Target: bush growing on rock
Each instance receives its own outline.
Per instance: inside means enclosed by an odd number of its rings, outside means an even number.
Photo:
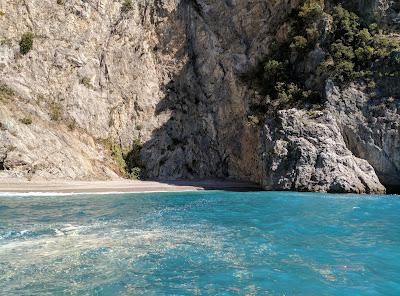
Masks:
[[[91,87],[92,89],[92,84],[90,78],[86,76],[85,76],[80,79],[80,83],[84,85],[85,87],[90,89]]]
[[[248,115],[247,121],[249,125],[255,127],[253,126],[257,126],[260,122],[259,118],[255,115],[250,115],[249,117]]]
[[[67,127],[69,131],[72,131],[76,129],[77,125],[77,123],[75,119],[69,119],[67,122]]]
[[[323,0],[305,0],[295,15],[290,17],[285,24],[291,24],[291,30],[286,40],[279,42],[275,41],[271,44],[269,53],[264,62],[263,73],[259,76],[266,100],[261,101],[259,106],[251,106],[252,110],[264,110],[273,109],[280,106],[321,103],[324,96],[324,88],[326,81],[330,79],[340,86],[362,78],[369,85],[375,85],[370,82],[379,77],[399,75],[396,71],[383,70],[385,64],[392,64],[393,52],[400,51],[400,38],[387,34],[377,33],[379,28],[375,23],[370,26],[356,14],[347,10],[339,5],[333,7],[325,6]]]
[[[32,124],[32,118],[30,117],[23,117],[25,118],[21,118],[20,121],[22,123],[26,125],[28,125]]]
[[[137,180],[141,179],[142,173],[142,169],[138,167],[134,167],[129,174],[129,178],[133,180]]]
[[[9,99],[13,96],[15,95],[14,91],[5,84],[1,82],[0,83],[0,101],[4,100],[8,100]]]
[[[12,46],[12,42],[11,39],[7,38],[1,38],[0,41],[0,45],[3,45],[11,47]]]
[[[323,9],[324,5],[324,1],[306,1],[300,8],[298,13],[298,17],[306,21],[307,22],[311,22],[322,15],[324,11]]]
[[[122,13],[126,13],[132,10],[133,9],[133,5],[132,0],[124,0],[123,5],[122,3],[121,11]]]
[[[124,147],[124,148],[119,145],[115,143],[110,139],[104,140],[103,145],[111,151],[111,154],[114,160],[117,165],[119,171],[124,177],[132,179],[140,179],[142,176],[142,171],[143,165],[140,158],[140,154],[142,147],[142,145],[139,140],[134,141],[131,147]]]
[[[50,119],[54,121],[59,121],[61,119],[62,115],[62,109],[59,103],[55,102],[52,102],[49,106]]]
[[[33,46],[33,42],[34,36],[32,32],[27,32],[22,35],[21,38],[19,45],[20,47],[20,52],[22,55],[26,55],[32,48]]]
[[[302,36],[295,36],[293,39],[292,43],[290,44],[290,48],[298,51],[306,48],[308,44],[308,42],[306,38]]]

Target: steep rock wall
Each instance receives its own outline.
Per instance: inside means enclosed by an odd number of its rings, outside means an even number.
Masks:
[[[341,128],[341,132],[348,147],[353,153],[356,156],[366,160],[373,166],[380,180],[389,190],[398,191],[400,187],[400,90],[398,82],[391,89],[387,85],[384,92],[373,93],[366,91],[365,85],[352,85],[344,90],[340,91],[337,87],[330,83],[327,88],[328,102],[329,108],[332,113],[337,119]],[[389,90],[390,95],[388,96],[387,90]]]
[[[395,186],[400,182],[393,173],[398,171],[398,108],[391,109],[389,120],[378,119],[379,131],[371,129],[370,138],[384,137],[383,145],[370,146],[371,141],[363,139],[352,141],[371,117],[357,117],[358,121],[342,115],[354,108],[354,112],[361,113],[371,104],[366,101],[361,105],[341,100],[347,96],[342,92],[331,98],[329,108],[316,118],[301,110],[283,110],[265,123],[261,129],[248,124],[249,101],[258,95],[244,77],[256,67],[263,58],[271,41],[287,34],[286,18],[301,0],[234,0],[224,1],[198,0],[132,1],[132,7],[124,8],[123,1],[100,0],[26,1],[8,0],[0,3],[0,63],[1,83],[16,93],[0,100],[0,177],[62,178],[83,179],[117,178],[118,167],[103,143],[111,141],[123,147],[129,147],[137,139],[144,144],[141,155],[147,177],[160,179],[226,177],[256,182],[268,189],[353,192],[384,192],[374,169],[383,183]],[[18,42],[25,31],[35,34],[33,49],[26,55],[20,55]],[[390,140],[384,132],[387,126],[391,126]],[[25,118],[33,119],[31,124],[23,123]],[[383,152],[391,155],[383,157]]]
[[[104,151],[103,142],[110,141],[122,146],[129,146],[134,139],[149,140],[153,130],[167,120],[168,113],[154,115],[157,103],[164,97],[163,85],[167,84],[175,74],[181,70],[186,60],[182,35],[184,29],[176,25],[177,5],[174,1],[134,1],[132,7],[124,12],[122,2],[108,0],[78,1],[1,1],[0,6],[0,54],[1,84],[15,92],[14,97],[1,101],[2,115],[0,137],[3,162],[6,169],[2,174],[8,176],[20,176],[32,171],[34,176],[49,178],[110,178],[108,167],[113,168],[113,160]],[[34,33],[33,48],[24,56],[19,51],[19,41],[26,31]],[[89,139],[89,148],[71,144],[70,139]],[[24,125],[19,120],[25,118],[32,118],[32,124]],[[64,161],[63,152],[70,151],[69,161]],[[87,155],[88,150],[96,151],[94,155]],[[25,136],[32,133],[32,137]]]

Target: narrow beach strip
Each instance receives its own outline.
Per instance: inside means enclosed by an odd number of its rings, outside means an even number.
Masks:
[[[48,181],[31,181],[16,179],[0,179],[0,192],[15,193],[29,193],[33,192],[54,193],[104,193],[135,192],[175,192],[186,191],[209,190],[244,191],[256,191],[260,190],[259,186],[252,183],[240,182],[228,180],[184,180],[172,181],[168,180],[162,181],[121,180],[103,181],[67,181],[63,180],[59,181],[52,180]]]

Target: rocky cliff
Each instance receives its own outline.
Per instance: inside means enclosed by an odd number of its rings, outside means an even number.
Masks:
[[[281,108],[257,126],[248,123],[250,102],[261,95],[245,77],[263,61],[272,41],[287,34],[287,19],[303,1],[297,0],[232,0],[222,1],[200,0],[155,0],[151,1],[75,0],[5,0],[0,3],[0,177],[92,179],[116,178],[122,173],[120,160],[114,146],[129,151],[137,142],[141,142],[140,164],[145,177],[164,179],[223,177],[257,182],[267,189],[343,192],[384,192],[384,185],[393,188],[400,185],[400,135],[399,94],[395,86],[378,96],[373,96],[361,85],[355,84],[343,89],[331,84],[326,85],[327,102],[322,111],[312,111],[296,107]],[[377,1],[353,1],[358,10],[372,14],[383,13],[387,23],[395,24],[399,17],[399,9],[396,3]],[[28,32],[33,34],[32,48],[26,53],[21,53],[22,36]]]

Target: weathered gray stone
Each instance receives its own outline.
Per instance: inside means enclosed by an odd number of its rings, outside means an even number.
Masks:
[[[336,117],[347,146],[355,155],[368,161],[374,168],[381,182],[390,188],[400,188],[400,106],[399,93],[391,92],[396,97],[386,97],[377,93],[368,92],[365,86],[354,84],[341,91],[330,82],[327,87],[327,96],[329,108]]]
[[[366,193],[380,193],[385,192],[385,188],[381,185],[371,165],[365,160],[355,157],[347,147],[335,118],[328,112],[291,109],[279,111],[276,119],[267,121],[264,134],[266,140],[264,157],[265,169],[265,178],[262,184],[266,189],[285,190]]]
[[[269,189],[283,189],[342,192],[380,192],[384,190],[371,166],[364,159],[371,163],[383,183],[395,185],[399,166],[398,133],[398,106],[385,111],[370,100],[362,99],[351,90],[338,93],[331,92],[327,111],[320,114],[297,110],[283,110],[279,112],[277,121],[270,119],[262,130],[247,124],[249,102],[258,95],[242,77],[258,65],[274,37],[284,38],[291,29],[285,18],[300,4],[300,0],[284,0],[272,1],[244,0],[227,1],[195,0],[133,1],[133,10],[121,12],[122,1],[106,0],[68,0],[61,6],[54,0],[0,1],[0,39],[0,80],[14,90],[16,97],[0,101],[0,161],[6,169],[0,171],[0,176],[13,177],[91,179],[116,178],[116,168],[111,156],[100,143],[107,139],[127,148],[138,138],[144,145],[141,156],[147,176],[153,178],[184,178],[225,177],[257,182]],[[35,34],[33,49],[25,56],[19,53],[19,39],[28,30]],[[323,58],[323,52],[315,51],[310,55],[308,68],[313,67]],[[26,125],[19,121],[26,116],[32,118],[32,124]],[[371,112],[384,112],[383,116],[364,114]],[[396,83],[387,90],[396,91]]]

